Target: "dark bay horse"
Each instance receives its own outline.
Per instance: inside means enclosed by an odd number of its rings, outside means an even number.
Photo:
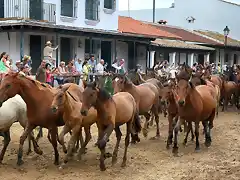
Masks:
[[[57,147],[57,136],[58,138],[57,127],[59,126],[63,126],[64,122],[61,113],[55,114],[49,110],[55,93],[57,92],[55,88],[53,88],[49,85],[32,79],[23,75],[16,73],[10,73],[6,74],[0,85],[0,105],[10,98],[18,94],[22,97],[25,102],[27,106],[27,112],[28,122],[26,127],[23,133],[20,138],[20,143],[18,153],[18,159],[17,164],[19,165],[23,164],[22,156],[23,154],[23,145],[25,140],[35,127],[40,126],[48,129],[51,136],[49,139],[54,149],[55,155],[55,159],[54,164],[57,165],[59,164],[59,155]]]
[[[133,136],[131,137],[136,137],[137,133],[141,130],[140,120],[138,116],[137,108],[136,103],[132,95],[126,92],[120,92],[112,96],[104,89],[100,89],[96,86],[96,82],[87,84],[84,80],[85,89],[83,93],[83,98],[81,112],[82,116],[87,116],[89,110],[93,105],[96,109],[98,114],[98,119],[97,124],[99,132],[98,142],[97,143],[99,148],[101,152],[100,161],[100,168],[102,171],[106,170],[105,163],[104,164],[105,156],[105,150],[106,144],[113,130],[115,130],[117,141],[114,150],[112,158],[112,164],[114,165],[117,160],[119,145],[121,138],[122,134],[120,128],[121,125],[126,124],[127,128],[125,143],[124,157],[123,158],[122,167],[126,166],[127,154],[127,150],[129,145],[130,139],[130,135],[132,132]]]
[[[179,128],[182,123],[182,120],[186,120],[188,122],[194,122],[195,124],[196,147],[195,150],[198,151],[200,150],[199,139],[199,124],[201,120],[204,128],[205,134],[205,144],[207,147],[211,145],[211,134],[210,132],[213,127],[213,121],[215,116],[216,108],[216,100],[212,94],[211,87],[204,85],[194,86],[188,77],[190,75],[183,76],[183,73],[180,77],[178,74],[177,78],[178,80],[176,89],[174,92],[174,96],[175,100],[178,105],[178,113],[180,118],[177,123],[174,129],[174,140],[173,153],[176,154],[178,153],[178,144],[177,139]]]

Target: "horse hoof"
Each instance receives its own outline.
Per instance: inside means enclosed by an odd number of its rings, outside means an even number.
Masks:
[[[155,137],[151,137],[150,140],[156,140],[160,139],[160,136],[153,136]]]
[[[38,155],[42,155],[43,153],[43,151],[39,149],[36,149],[35,151]]]
[[[105,165],[100,165],[100,170],[102,171],[106,171],[106,169]]]
[[[195,152],[198,153],[200,152],[200,148],[195,148]]]
[[[170,145],[166,145],[166,149],[169,150],[170,149]]]
[[[122,162],[121,166],[122,168],[126,167],[126,162]]]
[[[32,152],[32,150],[28,150],[26,154],[27,155],[31,154]],[[36,153],[37,153],[37,152],[36,151]]]
[[[145,128],[143,128],[142,133],[143,131],[143,136],[146,138],[148,135],[148,130]]]
[[[112,166],[114,166],[117,162],[117,158],[115,157],[113,157],[112,160]]]
[[[178,155],[178,147],[173,147],[172,152],[174,156]]]
[[[183,141],[182,145],[183,143],[183,146],[186,146],[187,142],[185,141]]]
[[[17,165],[20,166],[24,164],[24,161],[22,160],[18,160]]]
[[[55,165],[59,165],[59,161],[55,161],[54,164]]]
[[[205,145],[206,147],[210,147],[211,146],[211,142],[209,141],[205,141]]]

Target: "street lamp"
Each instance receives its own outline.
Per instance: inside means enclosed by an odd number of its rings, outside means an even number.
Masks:
[[[223,30],[224,34],[224,63],[226,61],[225,56],[226,51],[227,39],[230,32],[230,30],[227,25]],[[222,60],[221,62],[221,74],[222,72]]]

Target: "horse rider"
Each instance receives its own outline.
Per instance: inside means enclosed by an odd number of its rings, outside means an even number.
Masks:
[[[53,58],[52,57],[53,51],[56,51],[58,49],[58,45],[54,48],[53,49],[51,41],[47,41],[46,44],[46,45],[43,52],[44,56],[44,61],[45,59],[47,64],[48,62],[53,68],[55,65],[55,63]]]

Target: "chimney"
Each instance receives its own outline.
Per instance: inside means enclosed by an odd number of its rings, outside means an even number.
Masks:
[[[165,20],[160,20],[159,22],[158,20],[158,24],[165,25],[167,24],[167,21]]]

